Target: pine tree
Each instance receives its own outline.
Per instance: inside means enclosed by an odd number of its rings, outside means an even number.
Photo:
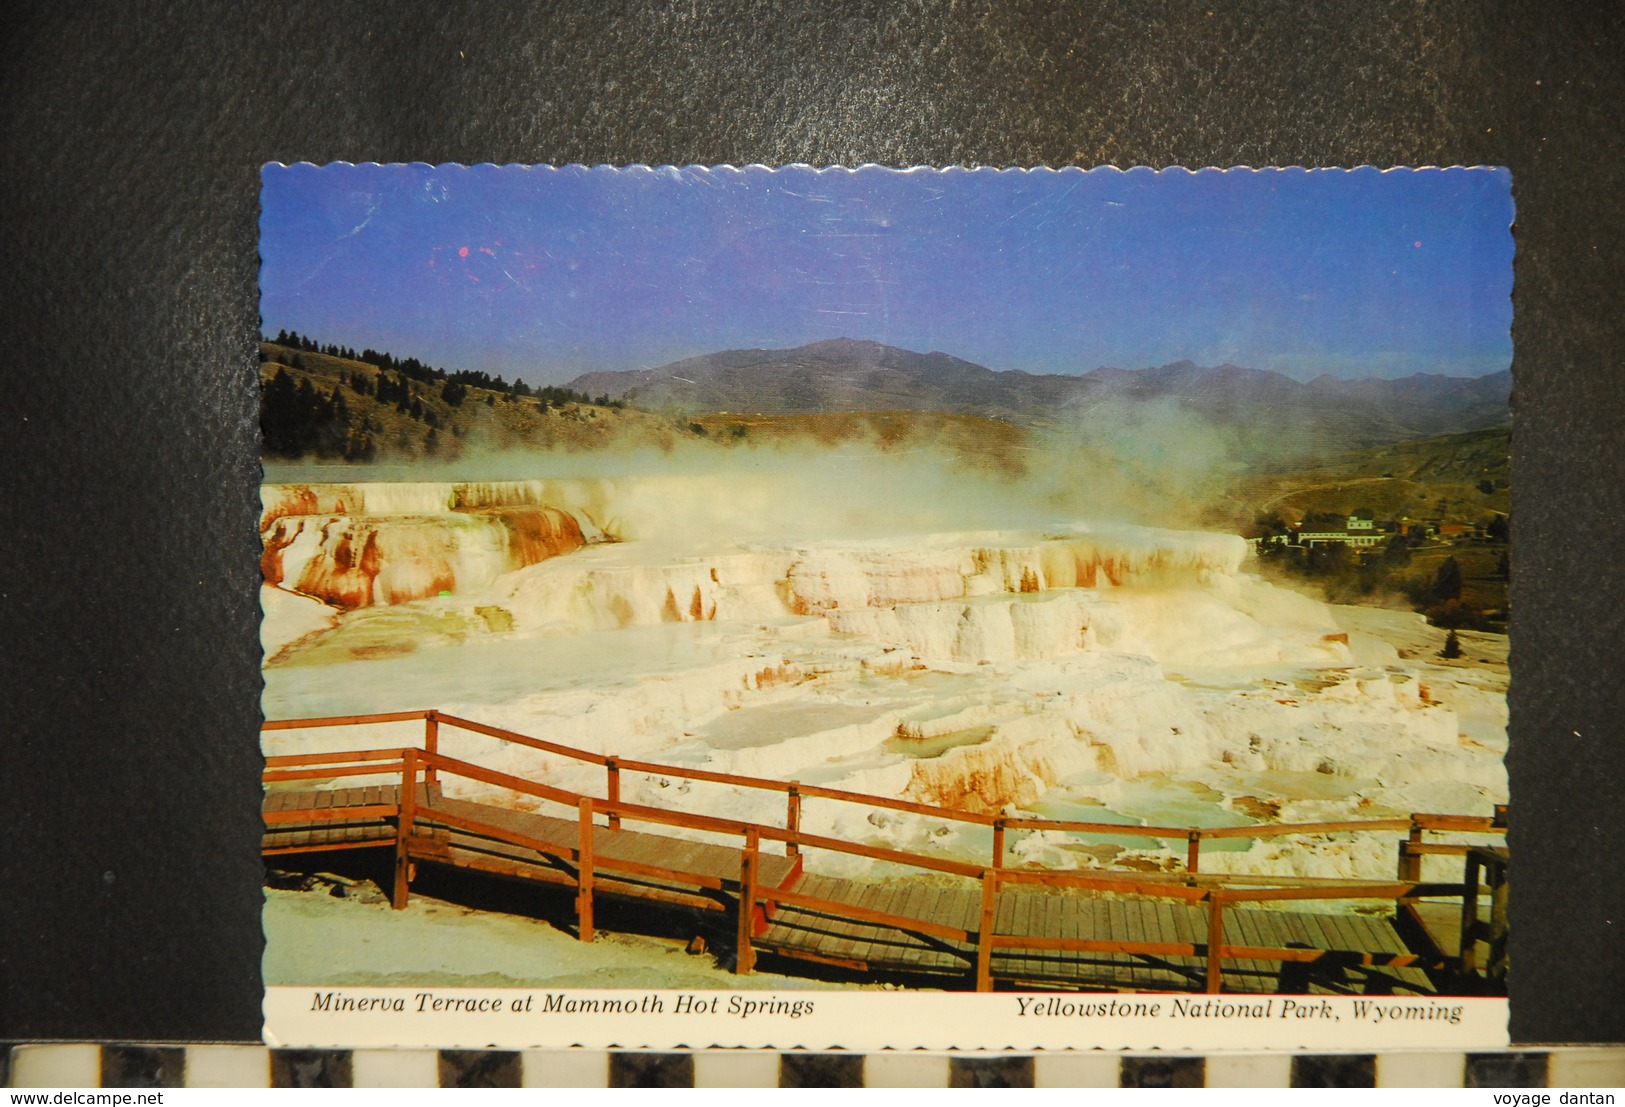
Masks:
[[[1448,634],[1443,648],[1440,653],[1441,658],[1454,659],[1462,657],[1462,651],[1457,633],[1453,628]]]
[[[297,390],[286,367],[280,367],[263,392],[261,408],[261,423],[265,453],[277,456],[297,456],[299,449],[298,441],[299,405]]]
[[[315,431],[315,451],[322,457],[346,457],[350,432],[350,418],[347,400],[340,389],[336,385],[331,395],[322,401]]]
[[[1441,564],[1435,576],[1431,591],[1433,602],[1438,603],[1460,598],[1463,586],[1463,577],[1460,565],[1452,555]]]
[[[297,392],[297,421],[295,432],[298,447],[296,453],[303,454],[311,451],[316,447],[324,401],[307,376],[300,381]]]

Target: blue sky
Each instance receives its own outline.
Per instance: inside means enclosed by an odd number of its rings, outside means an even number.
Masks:
[[[939,350],[998,369],[1077,374],[1103,365],[1135,369],[1180,360],[1275,369],[1301,379],[1443,373],[1473,377],[1509,367],[1513,241],[1510,178],[1505,170],[964,171],[550,168],[268,165],[262,175],[261,312],[267,334],[286,328],[329,342],[547,384],[595,369],[639,369],[729,347],[788,347],[835,336],[868,339],[920,351]]]

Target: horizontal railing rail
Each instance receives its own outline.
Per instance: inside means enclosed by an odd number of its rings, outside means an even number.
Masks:
[[[266,767],[274,767],[321,764],[340,764],[359,761],[381,760],[391,758],[398,759],[403,756],[405,747],[377,749],[269,756],[265,758]]]
[[[277,825],[293,823],[304,824],[315,822],[343,822],[371,818],[393,818],[399,815],[399,803],[338,807],[295,809],[266,812],[262,820],[268,825]]]
[[[993,866],[1003,867],[1007,830],[1048,831],[1187,842],[1186,872],[1198,873],[1201,843],[1212,840],[1352,833],[1408,833],[1410,841],[1399,843],[1401,877],[1417,877],[1420,858],[1426,854],[1463,855],[1469,844],[1426,842],[1423,832],[1505,833],[1505,822],[1486,817],[1420,813],[1408,817],[1311,823],[1258,823],[1232,827],[1156,826],[988,814],[810,784],[617,757],[541,739],[431,709],[416,711],[269,721],[261,729],[278,730],[415,721],[427,722],[425,749],[434,753],[439,724],[607,769],[607,800],[619,799],[621,772],[633,772],[786,794],[790,801],[788,823],[793,830],[802,800],[814,797],[994,828]]]
[[[301,718],[285,720],[265,720],[260,727],[262,731],[270,731],[388,723],[395,722],[420,721],[432,713],[429,709],[401,712]]]
[[[402,757],[398,753],[393,760],[362,763],[358,762],[346,762],[342,768],[316,765],[306,768],[281,770],[268,768],[262,775],[263,783],[275,783],[298,780],[317,781],[372,775],[397,775],[402,769]]]

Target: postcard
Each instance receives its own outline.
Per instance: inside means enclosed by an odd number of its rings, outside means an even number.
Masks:
[[[261,175],[266,1040],[282,1046],[959,1049],[1480,1049],[1507,1045],[1507,663],[1512,233],[1511,179],[1503,169],[946,169],[294,164]]]

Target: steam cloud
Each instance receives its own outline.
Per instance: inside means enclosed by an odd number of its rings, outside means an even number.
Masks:
[[[1181,528],[1211,524],[1223,514],[1216,509],[1244,451],[1239,435],[1169,401],[1111,401],[1062,415],[1055,423],[997,444],[945,443],[918,429],[892,441],[871,433],[826,445],[806,436],[769,440],[682,439],[666,447],[637,442],[601,449],[472,450],[456,460],[373,465],[267,464],[267,483],[453,482],[522,480],[540,478],[629,480],[616,498],[616,517],[595,520],[617,539],[666,541],[681,546],[716,540],[856,538],[1058,525],[1085,520]]]

